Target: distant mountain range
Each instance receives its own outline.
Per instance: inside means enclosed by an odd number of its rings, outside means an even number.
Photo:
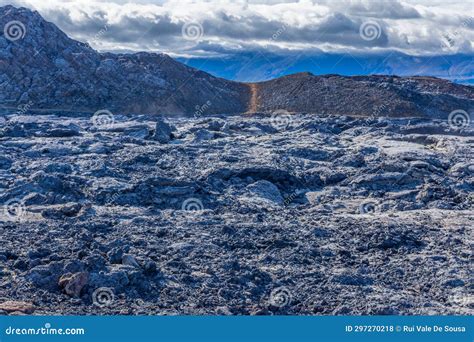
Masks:
[[[299,73],[264,82],[254,83],[237,82],[216,77],[177,61],[164,54],[145,53],[125,54],[99,53],[83,43],[71,39],[56,26],[44,20],[39,13],[24,8],[0,7],[0,28],[4,28],[0,41],[0,105],[9,109],[27,106],[37,109],[85,112],[93,112],[103,109],[117,112],[183,115],[196,115],[274,111],[305,112],[367,116],[373,115],[380,116],[403,117],[408,116],[446,118],[451,111],[460,109],[469,112],[474,108],[474,88],[431,77],[363,76],[348,76],[332,75],[316,76],[310,73]]]
[[[353,75],[382,74],[404,76],[424,76],[428,75],[449,80],[456,83],[474,85],[474,55],[459,54],[432,56],[411,56],[398,52],[376,53],[360,55],[353,53],[344,54],[316,52],[311,53],[307,52],[302,53],[279,51],[261,51],[257,50],[234,54],[230,53],[223,57],[207,57],[177,58],[183,63],[223,78],[245,82],[253,82],[271,79],[301,72],[311,72],[318,75],[326,73],[339,74],[348,76]]]

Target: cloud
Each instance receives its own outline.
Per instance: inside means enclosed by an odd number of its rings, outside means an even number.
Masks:
[[[53,22],[73,38],[90,43],[94,48],[105,51],[123,50],[128,51],[146,50],[164,52],[176,56],[222,55],[228,53],[264,49],[305,52],[317,50],[333,53],[368,53],[394,51],[419,56],[462,53],[472,55],[474,36],[474,18],[470,17],[474,5],[464,1],[362,1],[353,0],[323,1],[217,1],[156,1],[136,0],[132,3],[120,0],[112,1],[88,1],[84,0],[68,1],[51,0],[47,2],[26,0],[14,2],[37,10],[48,20]],[[197,23],[202,30],[197,41],[190,40],[183,36],[182,29],[186,23]],[[361,30],[368,27],[372,30]]]

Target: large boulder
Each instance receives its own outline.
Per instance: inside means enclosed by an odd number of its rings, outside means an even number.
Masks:
[[[171,139],[172,133],[172,127],[166,122],[161,118],[160,117],[156,123],[155,130],[155,131],[152,137],[152,139],[164,144],[164,143],[168,143]]]
[[[259,205],[282,205],[284,200],[277,186],[271,182],[266,180],[260,180],[249,185],[245,189],[245,195],[240,197],[241,201],[249,204],[253,203]]]

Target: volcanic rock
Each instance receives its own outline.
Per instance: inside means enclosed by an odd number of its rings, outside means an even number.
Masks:
[[[0,310],[10,313],[18,312],[26,314],[30,314],[34,312],[36,308],[35,307],[32,303],[30,303],[22,301],[5,301],[7,302],[0,303]]]
[[[65,293],[73,297],[79,297],[80,294],[83,288],[88,282],[89,275],[86,271],[72,274],[71,273],[65,274],[59,279],[58,285],[63,289]]]

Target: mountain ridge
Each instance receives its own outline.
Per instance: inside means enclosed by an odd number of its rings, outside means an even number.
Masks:
[[[258,51],[241,52],[227,51],[228,57],[220,58],[211,56],[185,57],[178,57],[177,60],[186,64],[205,71],[217,76],[236,81],[247,82],[255,82],[264,81],[299,72],[308,71],[317,74],[321,74],[321,70],[331,70],[330,73],[349,76],[356,75],[367,75],[367,69],[373,74],[382,75],[396,75],[402,77],[424,76],[429,75],[437,78],[446,79],[459,84],[474,86],[474,57],[465,53],[447,54],[442,54],[434,56],[423,56],[409,55],[399,52],[375,52],[364,54],[325,53],[321,51],[302,53],[298,53],[298,58],[292,58],[292,53],[288,51]]]
[[[0,7],[0,26],[4,27],[15,20],[24,25],[24,37],[15,40],[9,39],[3,34],[0,39],[0,104],[9,108],[30,104],[32,108],[61,108],[73,111],[93,111],[107,109],[114,112],[167,114],[174,115],[198,115],[285,111],[362,116],[423,117],[446,118],[451,111],[460,109],[470,111],[474,106],[474,88],[436,78],[424,77],[404,77],[381,75],[355,76],[325,75],[317,76],[307,72],[284,76],[268,81],[253,83],[229,81],[185,65],[162,53],[139,52],[132,54],[99,53],[87,44],[71,39],[55,25],[43,19],[38,12],[10,6]]]

